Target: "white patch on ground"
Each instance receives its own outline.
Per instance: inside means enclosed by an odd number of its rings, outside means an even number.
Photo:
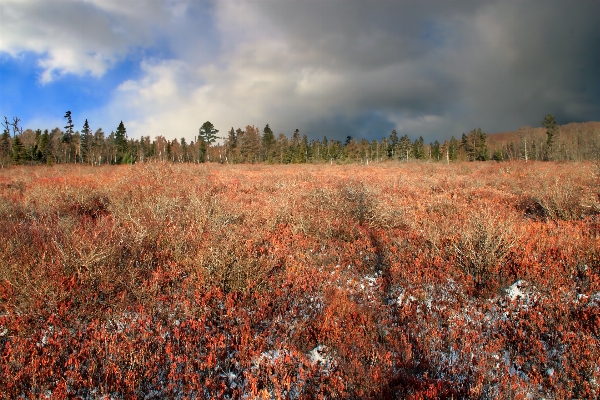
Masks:
[[[308,353],[308,357],[313,364],[319,363],[324,364],[326,361],[326,356],[324,356],[324,352],[328,349],[323,345],[319,345],[316,347]]]
[[[514,283],[505,290],[506,292],[506,296],[510,298],[513,302],[519,298],[526,298],[526,294],[522,291],[522,289],[526,284],[527,286],[527,282],[523,280],[520,280]]]

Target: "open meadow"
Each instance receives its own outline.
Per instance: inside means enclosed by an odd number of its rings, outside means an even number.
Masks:
[[[0,393],[9,398],[451,398],[599,398],[600,392],[600,179],[596,163],[517,162],[391,163],[369,165],[292,165],[144,164],[113,166],[17,166],[0,170]]]

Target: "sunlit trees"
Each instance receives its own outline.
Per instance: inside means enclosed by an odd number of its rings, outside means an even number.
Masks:
[[[199,129],[198,140],[200,146],[198,158],[200,162],[209,161],[208,150],[211,144],[215,142],[218,139],[217,134],[219,132],[210,121],[206,121]]]
[[[437,140],[432,144],[430,144],[431,154],[431,159],[435,161],[440,161],[442,158],[442,152],[440,144]]]
[[[414,141],[413,146],[413,153],[415,158],[418,159],[423,159],[426,157],[425,150],[425,146],[423,137],[422,136],[420,137]]]
[[[213,143],[218,139],[217,134],[219,132],[210,121],[206,121],[199,129],[199,138],[209,145]]]
[[[11,141],[8,118],[4,117],[5,119],[2,124],[3,130],[2,134],[0,138],[0,164],[3,169],[6,166],[11,158]]]
[[[225,143],[226,151],[225,155],[227,163],[235,163],[236,161],[235,157],[238,150],[237,136],[236,132],[232,126],[229,132],[228,131],[228,136]]]
[[[469,161],[484,161],[489,159],[489,151],[486,143],[486,139],[487,135],[480,128],[472,130],[468,135],[463,133],[461,141],[461,146],[465,153]]]
[[[273,132],[268,123],[263,130],[262,141],[262,149],[263,155],[262,160],[271,163],[274,155],[275,137]]]
[[[238,140],[240,148],[240,155],[242,162],[250,163],[251,164],[255,163],[260,162],[260,147],[261,141],[258,128],[252,125],[248,125],[242,133],[238,135]]]
[[[396,130],[393,130],[391,134],[390,135],[388,142],[388,148],[387,150],[389,159],[397,159],[398,157],[398,153],[400,141],[399,140]]]
[[[92,156],[92,147],[93,143],[92,132],[89,125],[88,120],[86,119],[81,132],[80,137],[80,151],[82,162],[86,163],[91,164]]]
[[[63,128],[65,129],[60,142],[64,144],[65,160],[67,163],[71,162],[72,149],[74,142],[74,130],[73,132],[74,125],[72,120],[71,111],[67,111],[64,117],[67,119],[67,125]]]
[[[121,121],[114,135],[114,143],[116,154],[115,159],[115,163],[119,164],[124,163],[129,163],[130,159],[128,151],[128,147],[126,129],[122,121]]]
[[[595,122],[567,124],[559,129],[552,115],[548,115],[543,122],[544,128],[524,127],[515,132],[506,132],[488,135],[478,128],[462,136],[460,141],[452,137],[447,141],[436,140],[426,146],[422,136],[412,141],[406,133],[400,138],[394,129],[390,135],[369,142],[364,138],[353,139],[349,134],[344,141],[324,137],[322,141],[301,134],[297,128],[289,137],[283,134],[276,136],[268,123],[261,132],[253,125],[248,125],[246,130],[231,128],[222,144],[217,143],[217,129],[207,120],[199,130],[199,135],[189,142],[185,138],[169,140],[163,137],[164,144],[143,136],[139,139],[128,138],[122,120],[116,131],[106,137],[100,129],[93,136],[86,118],[81,134],[73,131],[72,113],[68,110],[65,115],[67,122],[64,133],[58,127],[48,134],[19,127],[17,118],[11,123],[4,117],[4,130],[0,139],[0,165],[5,166],[15,161],[31,164],[48,163],[74,163],[83,162],[94,165],[145,162],[153,159],[175,162],[268,163],[340,163],[353,162],[429,160],[452,162],[457,160],[484,161],[492,158],[497,161],[522,160],[563,160],[580,161],[600,159],[600,123]],[[25,151],[12,151],[13,142],[17,136]]]
[[[13,140],[11,149],[12,151],[12,159],[15,164],[19,164],[23,162],[27,159],[27,154],[26,149],[21,140],[20,136],[15,136]]]

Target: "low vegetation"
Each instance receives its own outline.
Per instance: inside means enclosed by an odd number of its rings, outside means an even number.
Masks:
[[[7,398],[133,398],[599,398],[600,390],[600,180],[598,167],[591,163],[512,162],[498,163],[373,163],[369,165],[240,165],[155,163],[93,167],[84,165],[16,166],[0,171],[0,390]]]

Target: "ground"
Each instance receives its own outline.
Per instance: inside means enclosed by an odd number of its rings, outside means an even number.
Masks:
[[[599,397],[600,361],[600,183],[598,166],[591,163],[478,162],[451,164],[426,163],[354,165],[290,165],[144,164],[128,166],[23,166],[0,170],[0,391],[8,397],[213,398],[540,398]]]

